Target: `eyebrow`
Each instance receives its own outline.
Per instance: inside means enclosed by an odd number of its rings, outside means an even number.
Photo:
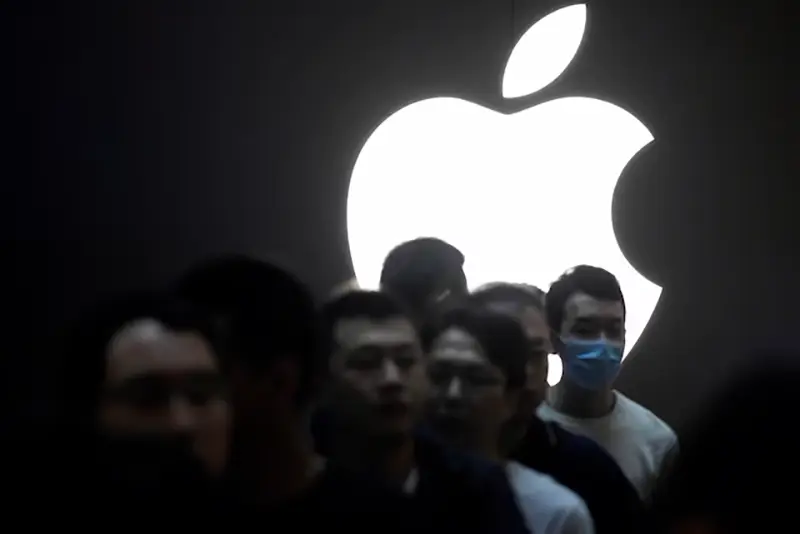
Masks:
[[[414,345],[413,340],[397,340],[383,341],[369,340],[369,341],[357,343],[350,346],[349,350],[353,351],[366,350],[373,350],[377,349],[382,350],[393,350],[410,347]]]
[[[622,319],[618,317],[606,317],[594,315],[588,316],[580,316],[575,319],[575,323],[603,322],[610,322],[621,323]]]

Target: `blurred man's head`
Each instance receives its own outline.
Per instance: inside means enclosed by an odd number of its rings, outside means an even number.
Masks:
[[[245,256],[225,256],[206,261],[190,270],[177,284],[177,293],[205,310],[213,319],[221,340],[223,368],[230,381],[237,431],[267,435],[285,435],[293,433],[306,416],[318,378],[317,344],[318,340],[318,320],[312,297],[303,284],[278,267]]]
[[[625,304],[619,283],[614,275],[603,269],[586,265],[581,265],[569,270],[553,283],[546,297],[546,309],[548,326],[554,334],[553,342],[564,364],[564,384],[591,391],[605,391],[611,387],[619,372],[625,341]]]
[[[536,287],[520,284],[497,283],[484,286],[473,293],[470,300],[477,305],[497,313],[505,314],[519,322],[528,340],[528,358],[526,368],[526,382],[520,397],[517,411],[511,422],[511,426],[518,426],[520,430],[525,429],[540,403],[544,400],[547,390],[548,356],[553,350],[545,315],[544,293]]]
[[[385,259],[381,274],[381,289],[397,298],[413,313],[418,324],[428,321],[460,303],[467,294],[467,283],[463,268],[464,256],[458,249],[442,240],[434,238],[419,238],[401,244],[394,248]]]
[[[518,410],[519,397],[526,383],[526,366],[529,360],[529,344],[521,327],[516,320],[508,316],[477,308],[456,310],[447,314],[434,330],[426,333],[426,346],[428,350],[428,372],[432,387],[432,394],[429,409],[430,420],[437,430],[454,443],[494,454],[499,448],[502,430]]]
[[[416,422],[427,392],[427,385],[419,336],[412,321],[399,304],[386,294],[366,291],[351,291],[326,304],[323,310],[324,323],[328,335],[329,367],[331,375],[331,385],[328,397],[329,407],[335,419],[358,432],[376,439],[398,442],[408,437]]]
[[[160,443],[183,441],[190,448],[210,473],[219,474],[224,467],[227,454],[229,415],[227,399],[208,325],[197,313],[187,306],[157,295],[133,294],[114,298],[95,309],[76,330],[70,350],[68,375],[73,415],[116,442]]]
[[[774,483],[776,476],[794,478],[800,470],[797,452],[800,447],[800,440],[793,427],[783,431],[787,421],[796,420],[797,392],[800,387],[800,354],[795,350],[772,350],[762,349],[746,355],[741,360],[747,362],[698,412],[682,437],[681,450],[676,462],[659,483],[654,496],[653,511],[660,532],[671,534],[733,534],[755,532],[781,532],[794,521],[796,497],[795,491],[767,491]]]

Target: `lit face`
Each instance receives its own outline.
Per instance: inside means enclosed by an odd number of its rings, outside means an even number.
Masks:
[[[432,395],[429,410],[430,421],[442,435],[458,444],[467,446],[488,440],[497,442],[502,427],[513,414],[516,409],[517,398],[507,393],[506,378],[503,372],[486,358],[482,348],[470,334],[458,328],[451,328],[440,334],[434,342],[430,351],[428,372],[432,386]]]
[[[508,302],[497,302],[487,306],[493,311],[511,316],[521,324],[528,340],[530,349],[528,363],[526,367],[526,382],[521,394],[517,412],[514,419],[522,423],[527,423],[539,404],[544,400],[548,385],[548,356],[553,350],[545,317],[542,311],[532,306],[526,306]]]
[[[570,338],[582,341],[604,340],[619,346],[624,346],[625,340],[625,314],[622,302],[601,300],[596,299],[584,293],[579,292],[570,296],[565,303],[561,332],[561,338],[565,340]]]
[[[115,435],[162,435],[166,437],[180,435],[188,437],[197,456],[213,475],[223,471],[227,454],[229,422],[229,409],[212,349],[203,337],[195,333],[171,331],[155,320],[143,319],[128,324],[114,336],[108,346],[104,392],[98,416],[100,426],[105,432]]]
[[[334,335],[338,348],[331,358],[331,371],[333,382],[331,403],[335,413],[360,431],[379,439],[387,438],[391,439],[407,437],[412,431],[427,393],[427,383],[418,334],[409,320],[401,316],[384,320],[374,320],[367,318],[342,319],[336,324]]]

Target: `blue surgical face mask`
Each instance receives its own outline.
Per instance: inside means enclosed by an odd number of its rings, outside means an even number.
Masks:
[[[562,358],[564,365],[564,373],[567,378],[582,388],[594,391],[600,391],[611,386],[619,373],[622,357],[622,347],[603,339],[597,340],[582,340],[569,338],[562,340],[564,347],[562,351]]]

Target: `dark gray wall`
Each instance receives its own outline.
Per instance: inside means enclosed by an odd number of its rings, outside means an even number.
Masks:
[[[192,261],[212,252],[239,251],[283,258],[321,294],[351,275],[345,228],[345,203],[349,173],[363,140],[384,117],[412,100],[441,94],[458,95],[492,107],[500,105],[500,79],[507,54],[523,30],[559,3],[548,1],[455,0],[258,2],[7,2],[2,64],[12,71],[4,84],[7,139],[2,200],[4,242],[8,255],[6,338],[11,340],[3,360],[11,409],[41,411],[52,367],[51,333],[77,309],[105,291],[165,281]],[[599,0],[590,2],[590,27],[581,53],[562,80],[522,104],[568,94],[597,96],[624,105],[649,125],[658,140],[624,174],[614,204],[620,243],[634,265],[666,288],[653,328],[624,372],[620,386],[673,423],[680,424],[715,383],[736,364],[743,347],[764,342],[792,344],[797,314],[797,231],[787,179],[790,166],[789,19],[772,0],[749,7],[737,4],[680,6],[666,0]]]

